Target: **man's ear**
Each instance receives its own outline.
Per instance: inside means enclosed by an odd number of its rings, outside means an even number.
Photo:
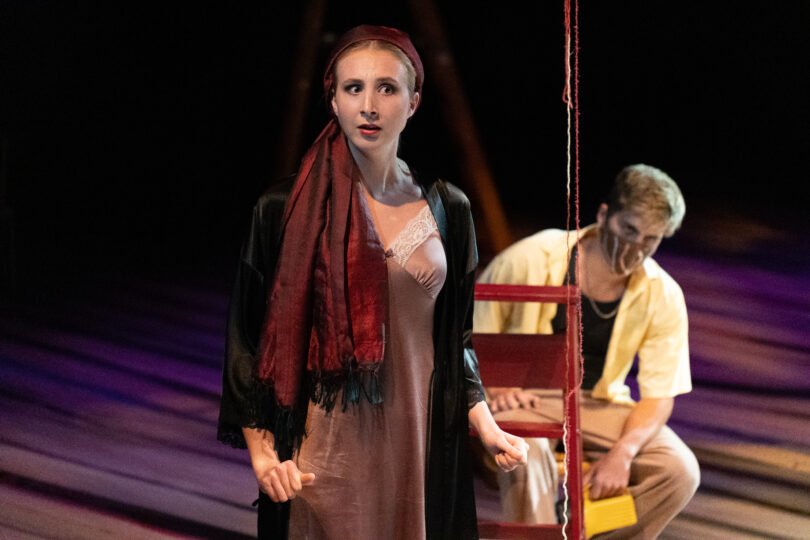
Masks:
[[[608,207],[606,203],[601,203],[598,209],[596,217],[598,225],[602,226],[606,223],[607,219]]]

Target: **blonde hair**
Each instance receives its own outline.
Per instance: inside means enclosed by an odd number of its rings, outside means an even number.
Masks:
[[[660,169],[644,164],[635,164],[623,168],[616,177],[613,187],[607,197],[608,216],[626,209],[634,210],[660,219],[666,226],[664,236],[669,237],[680,227],[685,213],[685,202],[680,190],[672,178]]]

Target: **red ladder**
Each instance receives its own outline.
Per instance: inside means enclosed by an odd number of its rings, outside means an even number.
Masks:
[[[473,346],[478,359],[481,378],[485,386],[562,389],[564,419],[569,423],[566,431],[563,423],[499,422],[499,426],[507,432],[523,437],[539,437],[564,439],[566,454],[565,458],[567,474],[565,481],[569,498],[570,516],[567,533],[569,538],[585,538],[583,511],[582,470],[582,449],[579,408],[580,361],[579,354],[579,316],[577,306],[580,300],[580,289],[575,286],[544,286],[477,284],[475,288],[475,300],[483,301],[558,303],[566,306],[566,333],[557,335],[529,334],[473,334]],[[478,525],[481,538],[516,539],[563,538],[563,525],[530,525],[515,523],[480,521]]]

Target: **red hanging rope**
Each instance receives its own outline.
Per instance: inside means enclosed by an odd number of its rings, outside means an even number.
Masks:
[[[566,230],[570,230],[571,212],[571,150],[572,134],[571,130],[573,121],[574,133],[573,141],[574,145],[574,174],[575,186],[574,197],[575,207],[574,220],[578,238],[581,229],[580,225],[579,154],[579,49],[578,18],[579,11],[578,0],[574,0],[574,21],[573,32],[571,25],[571,0],[564,0],[565,52],[565,66],[566,76],[563,94],[563,100],[566,105],[568,118],[567,135],[567,181]],[[577,387],[581,386],[584,368],[580,354],[580,375]],[[582,327],[580,321],[579,328],[579,338],[580,350],[582,343]],[[578,302],[578,318],[581,322],[581,304]],[[579,253],[576,263],[579,272]],[[573,33],[573,49],[570,43]],[[573,57],[573,71],[571,67],[571,57]]]
[[[579,155],[579,48],[578,17],[579,11],[578,0],[574,0],[574,20],[573,31],[571,24],[571,0],[564,0],[565,54],[564,61],[566,78],[563,94],[563,100],[566,105],[567,119],[567,163],[566,167],[567,185],[566,214],[566,231],[570,230],[571,210],[572,122],[573,126],[574,176],[575,185],[574,196],[574,217],[577,240],[580,235]],[[570,462],[568,450],[573,440],[570,430],[572,421],[571,411],[566,410],[564,421],[564,438],[567,450],[567,456],[565,462],[565,471],[567,476]],[[579,353],[579,378],[566,396],[566,401],[581,387],[584,369],[584,358]],[[581,321],[582,315],[581,302],[577,302],[578,350],[581,351],[583,338]],[[568,517],[567,512],[569,497],[566,483],[564,487],[565,505],[564,510],[563,537],[567,538]],[[576,272],[581,276],[579,249],[575,263]],[[573,71],[570,63],[573,55]],[[566,324],[573,324],[569,319]],[[572,282],[569,275],[568,283]],[[568,368],[565,373],[571,373]],[[569,253],[570,246],[566,245]]]
[[[570,230],[571,212],[571,189],[572,121],[574,130],[573,142],[574,158],[574,174],[575,186],[574,197],[575,207],[574,220],[578,239],[580,231],[579,148],[579,67],[578,0],[574,0],[574,21],[573,32],[571,25],[571,0],[564,0],[565,52],[565,68],[566,76],[563,94],[563,100],[566,105],[568,119],[567,132],[567,171],[566,230]],[[580,355],[580,375],[577,387],[581,386],[583,371],[582,359]],[[582,343],[582,327],[579,323],[579,338],[580,350]],[[578,317],[581,322],[581,304],[578,303]],[[579,252],[576,263],[577,271],[579,271]],[[573,71],[571,67],[571,57],[573,57]],[[571,43],[573,33],[573,48]]]

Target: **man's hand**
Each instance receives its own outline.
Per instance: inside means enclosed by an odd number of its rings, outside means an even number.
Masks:
[[[590,491],[590,499],[593,500],[620,495],[629,484],[630,468],[632,461],[632,456],[618,446],[614,446],[610,451],[594,463],[585,473],[583,477],[583,484],[591,484]]]
[[[619,495],[629,484],[630,469],[632,461],[644,445],[659,432],[670,416],[674,403],[674,398],[642,398],[633,408],[625,420],[621,436],[609,451],[592,466],[583,477],[584,483],[591,483],[590,495],[592,500]]]
[[[534,407],[539,404],[539,397],[518,387],[492,387],[487,389],[489,396],[489,408],[493,413],[522,408],[528,409]]]

